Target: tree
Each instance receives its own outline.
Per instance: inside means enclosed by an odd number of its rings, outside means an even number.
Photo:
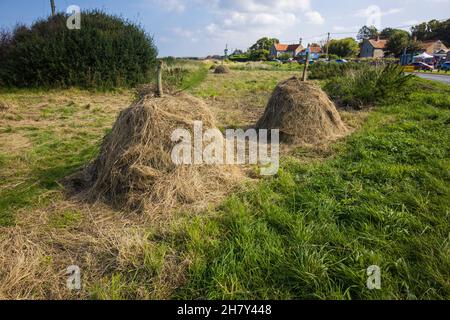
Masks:
[[[358,33],[357,38],[360,41],[367,39],[369,39],[376,38],[379,34],[377,28],[374,26],[369,26],[371,27],[365,26],[361,28]]]
[[[418,41],[410,41],[407,47],[407,53],[415,54],[420,52],[423,51],[422,46],[422,42]]]
[[[255,44],[250,47],[250,51],[261,50],[266,50],[270,51],[271,48],[273,44],[278,43],[279,43],[279,40],[275,38],[272,38],[264,37],[260,39],[259,39]]]
[[[360,49],[358,43],[352,38],[344,38],[346,39],[336,40],[331,40],[329,44],[329,53],[332,54],[336,55],[340,57],[354,57],[358,55]]]
[[[399,57],[409,45],[411,41],[409,33],[405,31],[401,30],[395,30],[391,35],[388,40],[386,47],[386,52],[395,56],[395,57]]]
[[[380,38],[385,39],[389,39],[395,31],[399,30],[400,29],[387,28],[383,29],[380,33]]]
[[[258,50],[253,50],[249,52],[249,59],[253,61],[264,61],[268,60],[269,54],[269,50],[261,49],[256,49]]]
[[[292,59],[292,55],[291,55],[287,53],[283,54],[282,53],[279,57],[278,55],[278,59],[282,61],[286,61],[290,59],[291,57]]]
[[[450,18],[444,21],[432,20],[412,27],[411,31],[413,36],[417,37],[417,39],[423,41],[440,39],[446,46],[450,46]]]

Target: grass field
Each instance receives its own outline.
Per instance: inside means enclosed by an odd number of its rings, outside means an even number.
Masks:
[[[111,127],[118,112],[133,100],[134,93],[128,89],[111,92],[90,92],[77,90],[33,91],[27,90],[0,92],[0,99],[10,107],[0,111],[0,298],[145,299],[325,299],[450,299],[450,238],[450,163],[449,158],[450,86],[417,79],[414,93],[406,100],[362,112],[340,111],[344,120],[354,131],[350,136],[333,144],[319,148],[297,148],[283,154],[281,170],[276,177],[244,183],[240,191],[202,213],[180,212],[154,217],[144,217],[114,210],[106,205],[82,203],[66,197],[59,181],[96,156],[102,137]],[[202,67],[194,75],[181,80],[186,89],[209,104],[221,128],[250,126],[261,115],[270,94],[277,82],[299,73],[294,70],[233,70],[229,75],[214,75]],[[83,288],[79,293],[66,290],[65,269],[74,263],[82,269]],[[382,289],[371,291],[366,288],[366,268],[371,265],[381,266]]]

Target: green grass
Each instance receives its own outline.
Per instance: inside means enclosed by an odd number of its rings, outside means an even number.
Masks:
[[[247,191],[232,195],[217,209],[195,217],[175,218],[175,225],[165,225],[162,231],[156,227],[149,231],[144,252],[121,268],[110,267],[107,273],[86,288],[94,299],[126,299],[143,296],[151,298],[167,292],[161,279],[167,279],[165,262],[175,260],[174,265],[189,262],[186,279],[171,297],[175,299],[404,299],[449,299],[450,169],[449,152],[450,130],[450,86],[415,78],[415,90],[407,100],[376,107],[360,130],[334,145],[332,155],[322,161],[309,149],[299,149],[283,159],[279,175],[261,181]],[[12,121],[10,126],[0,129],[1,134],[19,134],[30,140],[30,147],[10,155],[7,151],[0,152],[0,178],[8,177],[0,182],[0,226],[14,226],[16,210],[23,209],[43,208],[62,199],[62,188],[57,182],[96,156],[105,125],[109,127],[117,110],[103,109],[95,101],[91,111],[86,111],[83,100],[76,103],[51,103],[40,111],[44,120],[54,120],[47,126],[19,125]],[[208,75],[208,81],[202,82],[206,73],[199,67],[196,72],[182,79],[191,92],[199,96],[215,96],[245,100],[245,106],[256,96],[264,100],[277,81],[289,77],[292,73],[235,71],[225,76]],[[83,212],[64,209],[50,214],[49,227],[72,231],[83,221]],[[381,267],[382,289],[373,291],[366,289],[366,269],[373,264]],[[22,90],[18,101],[25,106],[39,102],[28,103]],[[14,169],[14,178],[5,173]]]
[[[446,299],[450,298],[449,269],[450,265],[449,248],[450,169],[449,150],[450,132],[448,128],[450,113],[447,105],[435,104],[426,91],[418,90],[410,100],[400,104],[379,107],[369,118],[363,129],[335,147],[335,156],[322,163],[300,164],[294,159],[286,159],[278,176],[262,182],[252,191],[233,196],[222,206],[216,217],[200,217],[187,224],[184,235],[186,254],[192,262],[187,283],[175,297],[185,299],[411,299]],[[382,289],[373,291],[366,289],[366,269],[373,264],[381,267]],[[436,93],[444,101],[450,93],[450,87],[435,85]]]
[[[230,70],[251,71],[302,71],[305,66],[296,62],[288,63],[284,63],[272,62],[266,61],[268,62],[261,62],[233,63],[229,64]]]
[[[15,221],[15,213],[18,209],[29,207],[43,206],[56,196],[50,192],[62,189],[59,181],[70,174],[74,172],[94,157],[98,149],[98,145],[96,141],[97,137],[86,132],[82,132],[78,135],[70,138],[62,137],[56,132],[50,129],[46,130],[31,130],[25,134],[32,142],[33,146],[29,151],[22,155],[8,158],[3,156],[4,166],[14,168],[14,163],[18,161],[24,162],[27,166],[26,179],[20,184],[13,188],[0,189],[0,226],[7,226],[14,225]]]

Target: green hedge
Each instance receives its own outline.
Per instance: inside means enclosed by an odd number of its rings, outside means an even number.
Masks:
[[[64,87],[75,86],[91,88],[109,88],[117,86],[133,86],[147,81],[154,68],[157,54],[157,50],[151,37],[139,26],[115,16],[107,15],[99,10],[82,12],[80,30],[69,30],[66,25],[67,15],[61,14],[35,22],[31,27],[19,26],[7,37],[2,37],[0,44],[0,55],[2,59],[0,66],[0,85],[20,87]]]

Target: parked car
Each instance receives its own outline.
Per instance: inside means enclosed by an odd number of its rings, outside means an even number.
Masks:
[[[448,72],[446,71],[450,71],[450,61],[444,63],[440,66],[440,70],[444,71]]]
[[[415,62],[417,63],[413,63],[410,65],[415,67],[413,68],[416,70],[433,71],[434,69],[434,67],[422,62]]]
[[[334,61],[337,63],[340,64],[348,63],[348,61],[344,59],[338,59]]]

